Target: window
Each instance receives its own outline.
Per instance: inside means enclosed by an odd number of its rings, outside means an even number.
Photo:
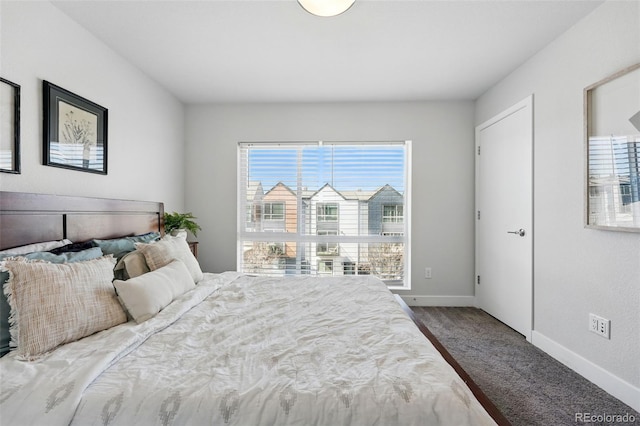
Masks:
[[[246,206],[246,220],[247,226],[250,226],[255,220],[254,214],[255,208],[254,204],[252,203],[247,203]]]
[[[339,255],[339,244],[331,242],[316,243],[316,249],[317,255],[326,255],[335,256]],[[328,230],[318,230],[316,234],[320,236],[333,235],[338,235],[338,231]]]
[[[238,220],[238,269],[243,272],[261,275],[316,274],[347,275],[375,275],[384,280],[390,287],[410,289],[409,272],[410,198],[410,142],[367,142],[357,143],[335,142],[291,143],[239,143],[238,211],[248,213]]]
[[[356,273],[356,267],[355,263],[350,261],[347,261],[343,263],[343,267],[344,275],[355,275]]]
[[[316,235],[321,236],[337,236],[339,227],[338,216],[339,206],[335,203],[318,203],[316,207],[316,220],[317,226]],[[339,255],[339,244],[335,242],[329,242],[323,241],[316,244],[316,254],[326,256],[335,256]]]
[[[328,275],[332,275],[333,273],[333,260],[319,260],[318,263],[318,272],[319,274]]]
[[[621,207],[621,211],[625,213],[632,213],[632,204],[633,200],[632,191],[632,186],[629,184],[624,184],[620,184]]]
[[[278,202],[265,202],[263,208],[263,216],[264,220],[282,221],[285,217],[285,207],[284,203]]]
[[[383,205],[383,222],[399,223],[403,222],[403,205]]]
[[[326,204],[317,204],[317,222],[332,222],[338,223],[338,204],[328,203]]]

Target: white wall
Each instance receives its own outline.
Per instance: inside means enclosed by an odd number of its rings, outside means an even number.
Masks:
[[[22,173],[18,175],[0,174],[0,186],[2,190],[158,201],[164,201],[166,210],[182,210],[184,205],[183,189],[184,185],[184,108],[179,101],[48,2],[2,2],[0,4],[0,76],[21,86],[21,154]],[[108,176],[42,166],[42,80],[46,80],[92,101],[108,109]]]
[[[473,299],[473,127],[533,93],[535,97],[535,342],[637,409],[640,378],[640,234],[588,230],[583,228],[583,145],[582,88],[640,59],[640,2],[608,2],[483,95],[475,104],[468,102],[190,106],[186,111],[176,99],[48,2],[0,2],[0,75],[22,86],[22,175],[0,174],[0,189],[7,190],[165,201],[167,211],[190,209],[200,218],[200,259],[205,271],[236,269],[236,147],[237,141],[286,140],[389,140],[408,139],[413,140],[412,291],[400,292],[415,304],[439,303],[466,304]],[[105,176],[42,166],[42,82],[43,78],[109,108],[109,174]],[[590,311],[612,320],[611,341],[587,332],[587,316]],[[433,267],[433,280],[422,278],[426,266]]]
[[[425,296],[450,296],[459,303],[468,304],[473,300],[474,248],[474,211],[473,102],[425,102],[421,103],[341,104],[303,104],[188,106],[186,114],[186,205],[198,218],[203,230],[199,235],[199,259],[205,270],[217,272],[236,269],[236,211],[237,143],[241,141],[372,140],[412,140],[413,151],[412,244],[412,291],[398,293],[417,296],[414,304],[425,303]],[[422,272],[427,265],[433,268],[433,279],[426,280]]]
[[[583,88],[640,60],[640,2],[607,2],[478,99],[476,106],[476,124],[481,123],[529,95],[534,94],[534,328],[534,342],[636,409],[640,408],[640,234],[584,229],[584,178]],[[594,313],[611,320],[611,340],[607,340],[587,331],[588,313]]]

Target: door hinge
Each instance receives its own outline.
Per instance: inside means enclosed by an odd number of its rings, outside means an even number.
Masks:
[[[479,145],[477,148],[477,155],[480,155],[481,149],[481,148]]]
[[[480,220],[481,215],[479,209],[477,212],[477,220]]]
[[[480,285],[480,275],[477,275],[477,284]]]

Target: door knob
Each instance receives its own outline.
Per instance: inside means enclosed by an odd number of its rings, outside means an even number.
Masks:
[[[526,233],[524,229],[520,228],[519,230],[515,231],[507,231],[507,233],[512,234],[516,234],[520,236],[520,237],[524,237]]]

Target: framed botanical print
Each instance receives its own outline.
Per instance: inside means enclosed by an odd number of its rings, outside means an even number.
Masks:
[[[0,172],[18,174],[20,173],[20,86],[0,77]]]
[[[43,87],[44,121],[43,138],[43,165],[101,174],[107,174],[107,133],[108,113],[107,109],[91,101],[44,80]]]

